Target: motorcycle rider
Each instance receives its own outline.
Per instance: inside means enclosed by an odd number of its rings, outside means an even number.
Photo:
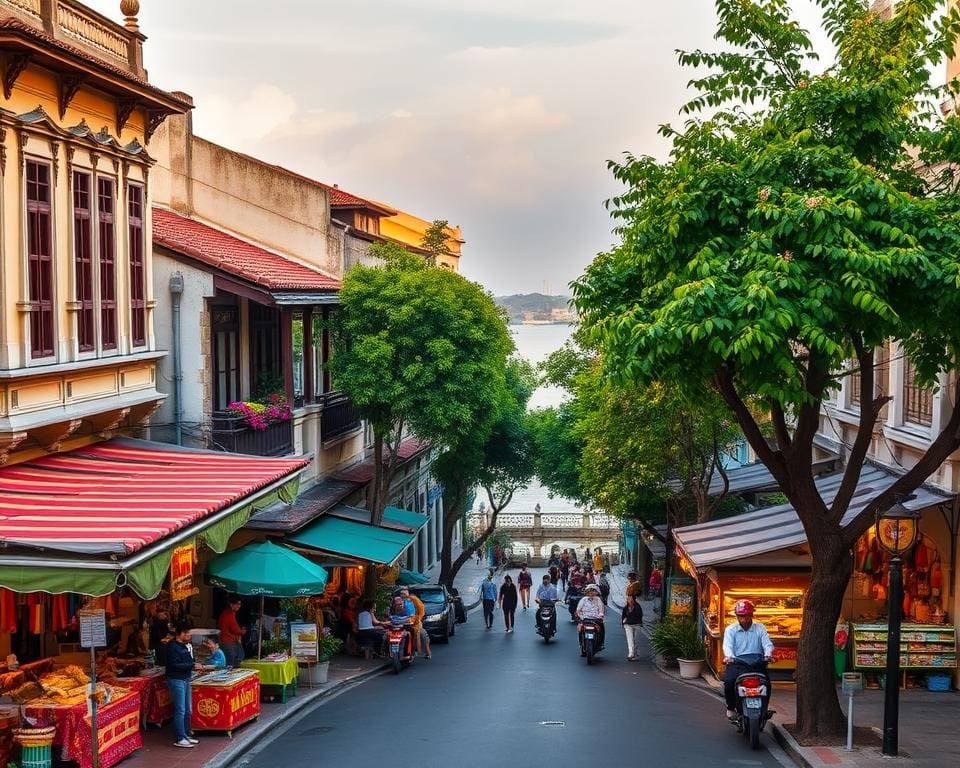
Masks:
[[[548,601],[555,603],[559,600],[559,596],[557,588],[551,582],[549,574],[544,574],[541,585],[539,586],[535,595],[535,603],[539,605],[541,600]],[[540,612],[537,611],[536,623],[539,629],[542,622]]]
[[[604,647],[605,630],[603,622],[605,611],[605,607],[600,596],[600,589],[594,584],[587,584],[584,588],[585,595],[579,602],[576,609],[576,615],[578,619],[582,619],[589,618],[598,620],[599,639],[598,647]],[[582,632],[582,623],[577,629]],[[580,655],[585,655],[582,651]]]
[[[734,612],[737,620],[726,627],[722,644],[725,668],[723,681],[727,709],[726,714],[728,719],[736,719],[736,679],[742,673],[751,671],[749,667],[735,659],[746,655],[763,655],[765,663],[773,660],[774,646],[764,625],[753,620],[755,605],[749,600],[740,600],[735,605]]]

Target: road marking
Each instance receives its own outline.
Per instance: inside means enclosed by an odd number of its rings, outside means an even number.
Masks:
[[[544,726],[548,726],[565,727],[565,721],[540,721],[538,725]]]

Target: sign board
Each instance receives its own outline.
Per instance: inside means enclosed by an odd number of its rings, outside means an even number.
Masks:
[[[674,616],[694,616],[696,601],[696,585],[692,579],[680,578],[668,578],[667,583],[667,615]]]
[[[863,689],[863,678],[862,673],[856,672],[844,672],[842,678],[842,693],[849,695],[859,692]]]
[[[170,570],[170,599],[174,601],[183,600],[198,594],[199,590],[194,582],[194,565],[196,561],[196,547],[193,543],[175,548],[172,554]]]
[[[434,485],[429,488],[427,492],[427,504],[432,505],[442,496],[444,489],[443,485]]]
[[[106,617],[104,609],[83,609],[77,612],[80,624],[80,646],[86,648],[107,647]]]
[[[290,624],[291,642],[291,655],[296,658],[316,659],[318,656],[318,629],[316,624],[312,622],[302,623],[293,622]]]

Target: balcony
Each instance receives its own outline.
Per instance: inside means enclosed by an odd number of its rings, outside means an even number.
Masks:
[[[288,421],[271,424],[264,430],[254,430],[247,424],[242,416],[238,416],[228,411],[218,411],[213,414],[211,439],[213,448],[227,452],[263,456],[278,456],[293,453],[293,422]]]
[[[361,419],[349,397],[341,393],[332,393],[324,396],[321,402],[321,442],[325,443],[329,441],[358,430],[361,426]]]

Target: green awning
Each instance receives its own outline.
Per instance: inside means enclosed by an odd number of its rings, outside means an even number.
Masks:
[[[292,543],[304,547],[382,565],[389,565],[396,561],[403,552],[415,540],[416,531],[405,532],[341,518],[327,514],[286,540]]]
[[[395,507],[387,507],[384,512],[384,522],[390,524],[395,524],[405,526],[417,533],[427,524],[429,517],[426,515]]]

